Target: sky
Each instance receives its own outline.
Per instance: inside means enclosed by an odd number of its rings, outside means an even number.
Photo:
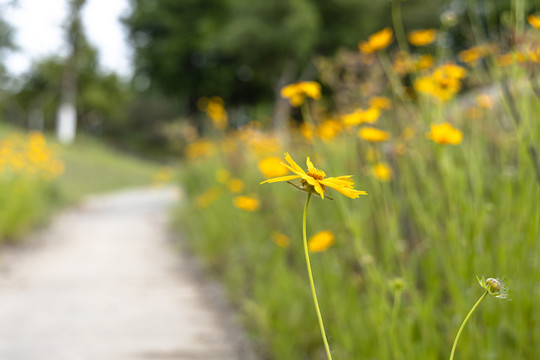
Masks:
[[[5,63],[9,72],[15,75],[23,73],[29,69],[33,61],[55,54],[65,55],[64,37],[61,26],[66,18],[68,0],[17,0],[18,6],[14,7],[4,6],[3,18],[15,29],[14,42],[19,46],[20,50],[7,56]],[[88,0],[83,9],[83,22],[89,42],[98,49],[101,68],[106,71],[114,71],[123,76],[130,76],[132,71],[129,47],[127,43],[127,33],[118,19],[129,11],[129,5],[128,0]],[[12,0],[0,0],[0,4],[7,4]]]

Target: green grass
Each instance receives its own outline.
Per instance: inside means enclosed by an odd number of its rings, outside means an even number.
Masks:
[[[158,164],[143,160],[135,156],[124,154],[111,148],[96,140],[84,137],[79,139],[72,145],[61,147],[59,152],[66,165],[65,173],[58,180],[58,186],[63,197],[70,201],[78,200],[84,195],[111,191],[128,187],[146,186],[151,184],[155,175],[159,170],[160,166]]]

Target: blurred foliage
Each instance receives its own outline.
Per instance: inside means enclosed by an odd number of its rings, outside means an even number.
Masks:
[[[2,15],[2,9],[6,7],[6,4],[0,4],[0,78],[5,75],[5,69],[3,65],[3,58],[7,50],[14,49],[14,44],[12,40],[13,29],[9,25],[5,20]]]
[[[202,96],[220,95],[227,102],[234,105],[273,100],[278,80],[284,76],[289,83],[300,76],[315,75],[309,65],[314,55],[331,55],[339,46],[354,46],[357,40],[378,25],[377,21],[384,18],[384,10],[389,4],[364,1],[343,0],[323,1],[290,0],[277,2],[256,2],[244,0],[207,0],[203,1],[181,0],[138,1],[132,0],[133,13],[125,19],[135,48],[137,76],[151,78],[151,88],[181,98],[185,109],[194,111],[196,100]]]
[[[107,74],[101,72],[98,67],[97,51],[86,43],[79,49],[80,53],[76,65],[78,73],[77,96],[78,128],[87,133],[109,137],[122,136],[130,125],[125,109],[132,97],[132,93],[127,85],[113,73]],[[17,80],[18,85],[12,96],[4,100],[3,109],[11,123],[18,125],[24,128],[39,130],[51,130],[55,129],[56,113],[59,105],[62,80],[66,65],[65,59],[57,57],[51,57],[35,63],[29,72]]]

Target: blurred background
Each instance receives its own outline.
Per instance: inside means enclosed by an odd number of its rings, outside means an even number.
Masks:
[[[513,295],[511,303],[489,297],[459,343],[460,358],[538,358],[540,311],[535,301],[540,295],[540,196],[539,123],[540,2],[531,0],[408,0],[404,1],[324,0],[243,1],[239,0],[0,0],[0,241],[15,242],[57,210],[92,193],[152,184],[173,184],[182,187],[185,197],[171,215],[176,231],[185,235],[186,246],[224,285],[261,359],[322,359],[323,350],[309,294],[302,251],[300,224],[304,195],[286,184],[258,185],[263,180],[289,173],[280,163],[286,151],[303,167],[307,156],[329,176],[353,175],[356,188],[369,194],[353,201],[329,190],[332,201],[314,201],[307,220],[321,305],[336,359],[445,359],[463,316],[481,293],[475,276],[506,277]]]

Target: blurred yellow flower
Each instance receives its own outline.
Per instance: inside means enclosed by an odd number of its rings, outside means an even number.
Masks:
[[[414,69],[414,63],[412,59],[410,54],[406,52],[400,51],[396,56],[394,60],[393,67],[394,71],[399,75],[403,76],[410,72]]]
[[[535,47],[527,51],[528,59],[533,62],[538,63],[540,62],[540,47]]]
[[[425,29],[421,30],[411,31],[407,36],[410,43],[415,46],[424,46],[428,45],[432,43],[436,40],[437,36],[437,29]]]
[[[300,125],[300,132],[303,138],[309,143],[311,143],[313,140],[315,133],[315,128],[312,124],[304,123]]]
[[[258,167],[261,173],[266,177],[275,177],[287,175],[288,171],[281,163],[281,159],[277,157],[271,156],[273,157],[268,157],[261,159],[258,163]]]
[[[358,136],[363,139],[370,142],[381,142],[385,141],[389,139],[390,135],[388,132],[376,128],[370,127],[362,127],[358,132]]]
[[[274,232],[271,238],[274,243],[279,246],[283,248],[285,248],[289,246],[290,242],[290,240],[288,236],[282,233],[276,232]]]
[[[193,159],[207,157],[215,153],[215,148],[214,144],[209,141],[203,139],[199,139],[194,142],[187,145],[184,150],[185,156],[189,159]]]
[[[369,103],[370,107],[382,110],[386,110],[390,108],[391,106],[391,100],[385,97],[375,96],[377,97],[372,97],[369,101]]]
[[[449,123],[445,123],[439,124],[432,124],[430,132],[426,133],[427,138],[431,139],[436,143],[446,145],[456,145],[462,142],[462,135],[461,131],[455,128]]]
[[[379,180],[379,181],[386,182],[390,181],[393,177],[393,171],[391,167],[386,163],[380,162],[381,163],[377,163],[372,169],[372,172],[375,178]]]
[[[326,142],[331,140],[335,138],[340,133],[341,129],[340,123],[338,121],[331,119],[327,119],[320,124],[317,129],[317,134],[322,141]]]
[[[393,39],[393,33],[391,28],[387,27],[373,34],[369,37],[367,42],[363,41],[358,44],[359,50],[363,53],[367,54],[376,52],[381,50],[385,48],[392,43]]]
[[[475,99],[477,105],[481,108],[486,109],[490,109],[494,107],[494,101],[492,97],[490,95],[486,94],[479,94]]]
[[[482,58],[484,57],[486,53],[484,47],[479,46],[475,46],[468,49],[460,51],[458,54],[458,58],[463,62],[469,64],[473,64],[477,62]]]
[[[416,61],[415,65],[415,69],[418,71],[425,70],[430,68],[433,66],[434,60],[433,56],[429,54],[424,54]]]
[[[173,178],[174,172],[172,168],[167,166],[160,168],[158,172],[154,175],[153,182],[155,184],[163,184],[169,182]]]
[[[308,250],[311,252],[321,252],[326,250],[334,243],[335,239],[333,232],[326,230],[320,231],[311,237],[308,242]]]
[[[287,98],[292,106],[297,107],[303,104],[307,96],[316,100],[320,99],[321,95],[321,85],[314,81],[305,81],[291,84],[286,86],[281,89],[281,97]]]
[[[214,96],[210,98],[202,97],[197,102],[197,106],[200,110],[205,112],[210,118],[214,127],[221,130],[225,129],[228,123],[228,118],[227,113],[224,106],[224,100],[217,96]]]
[[[376,107],[371,107],[366,110],[361,109],[357,109],[352,113],[346,114],[342,116],[342,121],[345,126],[351,126],[358,125],[364,123],[375,123],[378,119],[380,115],[380,110]]]
[[[540,30],[540,16],[534,15],[536,14],[532,14],[528,16],[527,19],[530,25],[534,27],[539,30]]]
[[[324,194],[327,186],[334,189],[347,197],[354,199],[359,197],[359,195],[367,195],[366,191],[353,190],[354,182],[350,179],[351,175],[327,178],[325,172],[314,167],[308,156],[306,161],[308,169],[307,173],[292,159],[288,153],[285,153],[285,159],[289,165],[283,163],[281,164],[295,174],[266,180],[260,183],[272,183],[292,180],[301,178],[302,189],[310,193],[318,193],[324,200]]]
[[[466,75],[466,71],[464,68],[452,63],[448,63],[438,67],[433,72],[431,76],[425,76],[417,78],[414,82],[414,87],[416,91],[427,94],[442,102],[448,101],[458,93],[461,88],[461,81]]]
[[[212,187],[208,189],[203,193],[195,198],[194,203],[197,208],[203,209],[207,207],[213,203],[214,201],[218,199],[221,194],[220,190],[216,187]]]
[[[259,209],[260,207],[260,202],[256,197],[252,196],[238,196],[234,198],[234,205],[238,208],[242,210],[249,211],[255,211]]]
[[[243,191],[245,187],[244,182],[241,180],[237,178],[233,178],[228,181],[227,186],[230,192],[235,193],[239,193]]]

